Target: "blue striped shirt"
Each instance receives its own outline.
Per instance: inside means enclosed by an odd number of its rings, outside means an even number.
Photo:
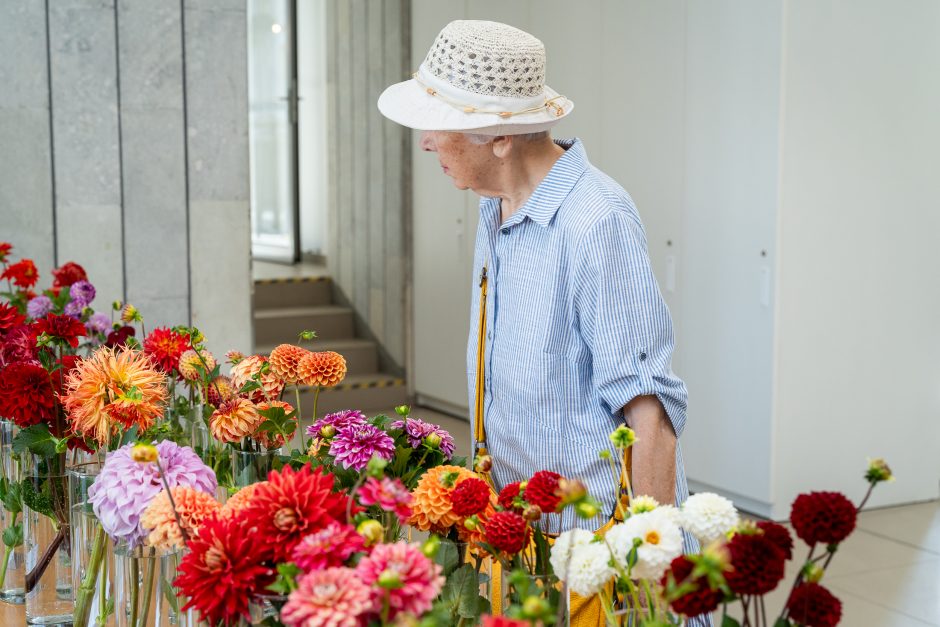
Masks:
[[[499,198],[482,198],[475,251],[471,322],[467,359],[470,406],[474,407],[479,315],[479,277],[486,264],[488,279],[485,400],[484,405],[487,444],[494,461],[493,478],[498,487],[528,478],[540,468],[585,481],[591,494],[603,503],[606,518],[613,512],[618,492],[617,476],[598,452],[612,446],[607,435],[623,421],[621,409],[638,395],[655,395],[662,403],[678,437],[686,421],[687,389],[670,368],[674,342],[671,318],[650,266],[644,229],[632,199],[619,184],[590,164],[580,140],[557,141],[566,150],[523,206],[501,225]],[[596,529],[600,521],[580,521],[570,511],[545,518],[546,531],[559,531],[575,526]],[[676,450],[676,503],[682,502],[688,494],[680,448]]]

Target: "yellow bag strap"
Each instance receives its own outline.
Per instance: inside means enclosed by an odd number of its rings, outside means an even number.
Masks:
[[[485,370],[485,363],[484,359],[486,338],[487,275],[487,269],[485,264],[481,270],[480,283],[480,294],[477,361],[474,422],[475,428],[475,439],[476,453],[480,455],[487,455],[485,423],[484,422]]]

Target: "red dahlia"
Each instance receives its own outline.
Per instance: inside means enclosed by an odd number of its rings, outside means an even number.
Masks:
[[[9,330],[20,325],[25,321],[25,317],[16,308],[11,306],[6,303],[0,303],[0,332]]]
[[[714,611],[724,598],[722,591],[717,589],[711,589],[705,577],[691,578],[692,572],[695,566],[686,556],[679,556],[671,562],[670,570],[666,572],[661,583],[665,587],[671,574],[676,585],[690,584],[695,588],[679,598],[672,601],[670,605],[674,611],[688,617],[696,616]]]
[[[12,250],[12,244],[5,242],[0,242],[0,262],[5,262],[7,257]]]
[[[485,526],[485,538],[488,543],[498,550],[511,555],[518,553],[525,547],[529,540],[530,532],[525,520],[521,515],[511,511],[502,511],[492,514]]]
[[[514,482],[505,486],[500,492],[498,496],[498,503],[503,509],[508,510],[522,511],[521,508],[516,507],[513,502],[516,497],[520,495],[520,482]]]
[[[543,512],[547,513],[556,512],[561,500],[558,490],[560,475],[554,472],[544,470],[535,473],[531,479],[526,484],[524,497],[527,502],[538,506]]]
[[[489,504],[490,492],[488,485],[481,479],[472,477],[459,482],[450,495],[453,512],[459,516],[464,517],[481,514]]]
[[[176,374],[180,356],[189,348],[189,342],[187,336],[168,328],[158,327],[146,336],[143,345],[144,352],[153,359],[159,370],[169,375]]]
[[[27,289],[33,287],[36,283],[38,279],[38,271],[33,261],[29,259],[24,259],[14,264],[8,266],[4,272],[0,276],[0,280],[5,279],[10,280],[19,287]]]
[[[105,346],[112,348],[124,348],[129,337],[134,337],[136,333],[135,329],[130,326],[123,326],[111,332],[106,336]]]
[[[67,342],[71,347],[76,348],[79,343],[78,337],[87,335],[86,328],[81,322],[70,316],[62,315],[48,314],[43,318],[35,322],[34,327],[37,334],[44,333],[54,338]]]
[[[87,280],[87,275],[85,271],[81,266],[74,262],[68,262],[59,268],[51,270],[54,278],[53,285],[54,288],[68,287],[77,282],[83,280]]]
[[[21,325],[8,330],[0,340],[0,364],[7,364],[15,362],[25,362],[37,360],[36,333],[32,325]]]
[[[782,551],[786,560],[792,559],[793,551],[794,544],[791,536],[788,530],[783,526],[772,521],[758,521],[757,526],[770,541]]]
[[[733,592],[740,594],[764,594],[774,589],[784,577],[785,559],[783,552],[764,534],[737,533],[728,544],[731,557],[732,570],[725,574],[728,585]]]
[[[787,606],[790,619],[806,627],[833,627],[838,624],[841,618],[842,605],[840,601],[821,585],[814,583],[803,583],[794,589],[788,601]]]
[[[509,618],[502,616],[482,616],[482,627],[530,627],[530,621]]]
[[[265,557],[262,553],[267,542],[259,542],[251,533],[245,533],[239,520],[234,518],[213,516],[203,522],[198,534],[187,543],[188,551],[181,560],[174,584],[189,600],[183,609],[196,608],[201,615],[202,620],[212,625],[236,623],[241,616],[248,618],[249,594],[262,591],[273,579],[273,570],[263,564]]]
[[[293,550],[304,536],[322,530],[332,521],[345,522],[349,496],[333,492],[334,476],[319,469],[312,472],[308,464],[295,471],[289,466],[284,466],[282,470],[269,473],[268,481],[263,483],[253,492],[251,503],[236,516],[243,523],[245,531],[265,539],[265,544],[270,547],[271,556],[276,563],[290,561]],[[353,514],[358,510],[353,506]]]
[[[853,503],[839,492],[811,492],[797,497],[792,506],[790,520],[798,537],[810,545],[818,543],[837,544],[851,534],[856,524],[857,511]]]
[[[55,416],[55,404],[54,393],[49,374],[43,367],[31,362],[17,362],[7,365],[0,373],[0,415],[13,420],[17,426],[23,428],[42,422],[51,423]]]

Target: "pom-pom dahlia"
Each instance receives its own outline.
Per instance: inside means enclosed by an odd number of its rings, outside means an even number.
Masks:
[[[723,537],[737,525],[739,516],[731,501],[713,493],[700,493],[689,497],[682,505],[681,509],[682,517],[682,526],[696,537],[704,545]]]
[[[343,468],[359,471],[365,468],[374,455],[389,462],[393,457],[395,450],[394,441],[386,432],[370,424],[367,423],[345,427],[337,432],[330,445],[330,453]]]
[[[824,587],[815,583],[801,583],[792,593],[787,603],[787,607],[790,619],[806,627],[833,627],[841,621],[842,603]]]
[[[37,320],[52,312],[54,306],[51,299],[45,295],[39,295],[29,301],[26,309],[27,315],[34,320]],[[9,307],[9,306],[3,303],[3,307]],[[16,310],[11,307],[10,309]]]
[[[228,498],[222,506],[221,513],[222,516],[230,517],[238,515],[251,504],[254,493],[258,488],[267,483],[265,480],[261,482],[250,484],[240,489]]]
[[[798,537],[811,546],[816,543],[836,544],[842,541],[852,533],[856,524],[857,512],[853,503],[839,492],[812,492],[797,496],[792,506],[790,520]]]
[[[214,411],[209,420],[209,430],[213,437],[222,442],[228,443],[237,442],[244,438],[252,435],[264,420],[253,403],[243,398],[234,398],[224,402]]]
[[[55,417],[55,402],[52,381],[48,372],[38,364],[30,362],[13,362],[0,371],[0,414],[14,421],[17,426],[24,428],[42,422],[51,423]]]
[[[722,602],[724,595],[720,589],[712,589],[705,577],[691,577],[695,566],[687,557],[681,555],[673,560],[669,570],[662,578],[661,584],[665,589],[670,574],[677,586],[690,585],[692,589],[670,603],[671,608],[676,612],[689,618],[714,611]]]
[[[544,512],[549,513],[557,511],[561,501],[560,495],[558,493],[559,481],[562,477],[557,473],[543,470],[535,473],[531,479],[527,482],[524,495],[524,499],[529,503],[536,505]]]
[[[206,400],[213,406],[218,407],[224,402],[232,399],[237,395],[229,377],[223,375],[219,375],[209,383],[206,389]]]
[[[584,529],[575,528],[564,532],[557,538],[551,549],[550,562],[556,575],[562,580],[567,580],[568,566],[574,551],[580,547],[591,543],[594,538],[594,534]]]
[[[613,556],[624,570],[628,569],[627,559],[636,538],[642,541],[637,550],[637,560],[631,571],[632,577],[636,579],[659,579],[673,560],[682,553],[683,541],[681,531],[669,514],[656,510],[634,515],[609,530],[605,537],[613,552]]]
[[[144,352],[153,359],[158,368],[166,374],[171,375],[177,372],[181,355],[188,350],[189,340],[184,334],[165,327],[158,327],[146,336],[143,345]]]
[[[357,575],[354,569],[335,567],[310,572],[299,579],[297,583],[297,589],[290,594],[287,602],[281,612],[280,619],[288,627],[312,627],[316,626],[343,627],[367,627],[369,615],[377,613],[379,608],[376,604],[373,592]]]
[[[69,295],[73,302],[79,303],[80,309],[89,305],[94,299],[96,295],[96,291],[93,285],[86,280],[80,280],[72,284],[69,289]]]
[[[515,507],[514,500],[520,495],[521,489],[521,482],[513,482],[503,487],[498,496],[498,503],[503,509],[510,510],[522,511],[522,508]]]
[[[730,553],[732,570],[726,573],[726,578],[729,588],[734,592],[740,594],[764,594],[774,589],[784,577],[785,559],[783,552],[763,533],[744,533],[735,534],[727,545]]]
[[[610,551],[604,543],[592,543],[577,546],[572,553],[567,572],[567,582],[570,589],[577,594],[584,597],[589,597],[597,594],[606,583],[613,577],[616,572],[611,563]]]
[[[401,522],[406,523],[412,512],[411,506],[413,498],[400,479],[384,477],[380,480],[370,476],[358,490],[359,502],[365,506],[376,505],[384,511],[395,513]]]
[[[345,378],[347,370],[346,360],[341,355],[330,350],[325,352],[310,352],[299,361],[298,368],[298,375],[301,382],[305,385],[311,386],[330,387],[337,385]]]
[[[513,555],[521,551],[527,545],[530,535],[530,530],[524,518],[515,512],[507,511],[495,512],[486,523],[485,528],[486,541],[497,550]]]
[[[489,486],[481,479],[470,477],[458,483],[450,495],[454,513],[462,517],[482,514],[490,503],[491,493]]]
[[[271,370],[278,377],[288,384],[297,384],[300,378],[299,369],[299,362],[311,352],[296,345],[285,344],[281,344],[271,351],[269,359]]]
[[[177,368],[181,376],[188,381],[196,381],[201,379],[205,376],[211,375],[216,365],[216,361],[213,355],[205,349],[198,351],[190,349],[183,352],[180,356]]]
[[[772,521],[760,521],[755,524],[763,533],[775,546],[781,550],[786,560],[792,559],[793,554],[794,542],[788,530],[783,526]]]
[[[459,521],[460,517],[452,511],[451,493],[458,482],[474,476],[468,469],[462,467],[443,465],[428,470],[421,477],[412,493],[413,498],[412,513],[410,523],[422,531],[445,532]]]
[[[388,594],[388,603],[391,610],[389,618],[394,619],[397,615],[405,613],[419,616],[430,609],[433,601],[439,593],[445,580],[441,573],[442,569],[440,565],[434,563],[423,554],[418,545],[400,542],[392,544],[378,544],[369,555],[363,558],[356,567],[356,572],[365,584],[372,586],[373,598],[377,604],[382,602],[384,595]],[[399,579],[399,587],[384,590],[375,584],[384,573],[391,573]]]
[[[260,387],[244,394],[248,399],[256,403],[269,399],[277,399],[283,390],[285,383],[269,369],[262,373],[263,368],[268,362],[264,356],[253,355],[245,358],[232,366],[231,373],[232,384],[238,394],[246,384],[254,380],[255,375],[259,377]]]
[[[355,528],[348,524],[332,521],[321,530],[305,536],[300,541],[295,547],[292,554],[292,560],[299,568],[305,572],[343,565],[354,553],[365,551],[365,541]]]
[[[149,531],[146,541],[147,545],[163,549],[175,549],[184,547],[183,535],[179,525],[180,522],[190,538],[197,534],[203,522],[220,511],[221,506],[212,495],[188,486],[172,487],[173,503],[179,516],[179,524],[165,489],[153,498],[141,517],[141,526]]]

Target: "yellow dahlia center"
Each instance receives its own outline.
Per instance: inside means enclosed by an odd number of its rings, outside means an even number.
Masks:
[[[282,531],[292,531],[297,525],[299,518],[297,514],[293,509],[286,507],[277,510],[274,516],[274,523],[277,528]]]
[[[651,531],[646,534],[645,541],[646,543],[654,545],[658,545],[660,542],[660,538],[659,534],[655,531]]]

